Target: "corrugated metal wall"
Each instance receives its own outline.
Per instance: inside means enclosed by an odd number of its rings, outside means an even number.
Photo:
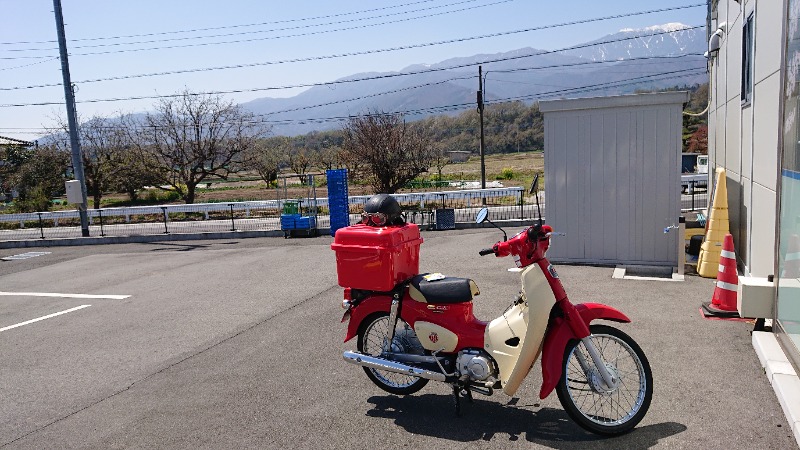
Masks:
[[[680,215],[680,173],[682,114],[683,105],[689,98],[687,91],[610,97],[539,102],[545,121],[545,183],[547,222],[568,235],[554,240],[548,255],[553,261],[609,264],[676,265],[678,256],[678,235],[675,231],[665,234],[663,228],[677,223]]]

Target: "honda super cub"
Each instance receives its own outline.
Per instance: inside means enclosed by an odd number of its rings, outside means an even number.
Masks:
[[[458,413],[460,396],[471,400],[473,392],[490,396],[497,388],[512,397],[541,355],[543,381],[539,394],[544,399],[555,389],[562,405],[571,418],[587,430],[604,435],[617,435],[631,430],[646,414],[652,397],[653,383],[650,366],[640,347],[626,334],[611,326],[591,324],[598,319],[620,322],[630,321],[622,312],[598,303],[571,304],[556,272],[545,256],[554,230],[539,218],[536,224],[508,239],[480,251],[479,255],[513,256],[520,270],[521,292],[501,316],[489,322],[478,320],[473,314],[472,300],[480,291],[471,279],[446,277],[439,274],[418,274],[419,247],[422,242],[416,224],[385,225],[397,221],[392,216],[400,210],[387,195],[379,200],[382,205],[364,213],[364,223],[338,230],[332,248],[336,251],[339,284],[345,287],[343,306],[346,310],[342,322],[349,320],[345,342],[357,336],[357,351],[345,351],[345,361],[362,366],[368,377],[383,390],[396,394],[410,394],[419,390],[430,380],[452,384]],[[487,221],[488,210],[484,208],[478,214],[477,222]]]

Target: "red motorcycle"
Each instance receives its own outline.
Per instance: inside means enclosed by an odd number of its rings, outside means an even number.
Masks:
[[[501,316],[489,322],[478,320],[473,314],[472,299],[480,293],[474,280],[431,274],[418,274],[419,248],[422,240],[415,224],[389,225],[384,217],[375,223],[372,213],[365,213],[364,223],[337,230],[332,248],[336,251],[339,284],[345,288],[343,306],[346,310],[342,322],[349,320],[345,342],[357,337],[357,350],[343,353],[345,361],[362,366],[368,377],[381,389],[394,394],[406,395],[419,391],[430,380],[451,383],[458,415],[461,396],[471,400],[474,392],[490,396],[497,388],[512,397],[541,355],[543,381],[539,395],[543,399],[555,389],[562,405],[570,417],[586,430],[605,435],[617,435],[630,431],[640,422],[649,408],[653,391],[652,373],[646,356],[634,340],[622,331],[606,325],[592,324],[597,319],[626,323],[630,319],[614,308],[598,303],[573,304],[569,301],[556,271],[545,256],[554,230],[539,218],[536,224],[508,239],[480,251],[479,255],[513,256],[521,273],[521,292]],[[488,211],[485,207],[477,215],[477,223],[487,221]]]

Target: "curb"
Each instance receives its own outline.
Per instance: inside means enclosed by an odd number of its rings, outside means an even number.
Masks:
[[[104,237],[89,237],[31,240],[4,241],[0,242],[0,249],[69,246],[141,243],[172,241],[205,240],[243,238],[286,237],[283,230],[266,230],[264,231],[235,231],[173,234],[141,235]],[[499,225],[508,227],[526,226],[532,224],[532,219],[527,220],[516,220],[494,221]],[[490,224],[462,223],[457,223],[454,229],[492,228]],[[317,228],[319,236],[330,235],[330,228]],[[426,226],[420,226],[420,231],[439,231],[430,229]]]
[[[776,336],[771,332],[752,332],[752,343],[760,362],[777,397],[788,422],[792,429],[795,439],[800,447],[800,379],[778,342]]]

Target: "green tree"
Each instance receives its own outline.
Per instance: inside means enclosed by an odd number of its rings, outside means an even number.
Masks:
[[[24,161],[10,178],[10,183],[17,189],[19,196],[15,203],[16,209],[21,212],[46,211],[50,209],[51,204],[50,199],[56,196],[63,195],[65,191],[65,173],[70,163],[70,154],[59,149],[54,145],[41,146],[35,150],[31,156]]]
[[[33,149],[25,145],[12,144],[0,146],[0,195],[4,191],[9,191],[14,187],[11,183],[11,178],[27,160],[31,158],[35,153]]]

